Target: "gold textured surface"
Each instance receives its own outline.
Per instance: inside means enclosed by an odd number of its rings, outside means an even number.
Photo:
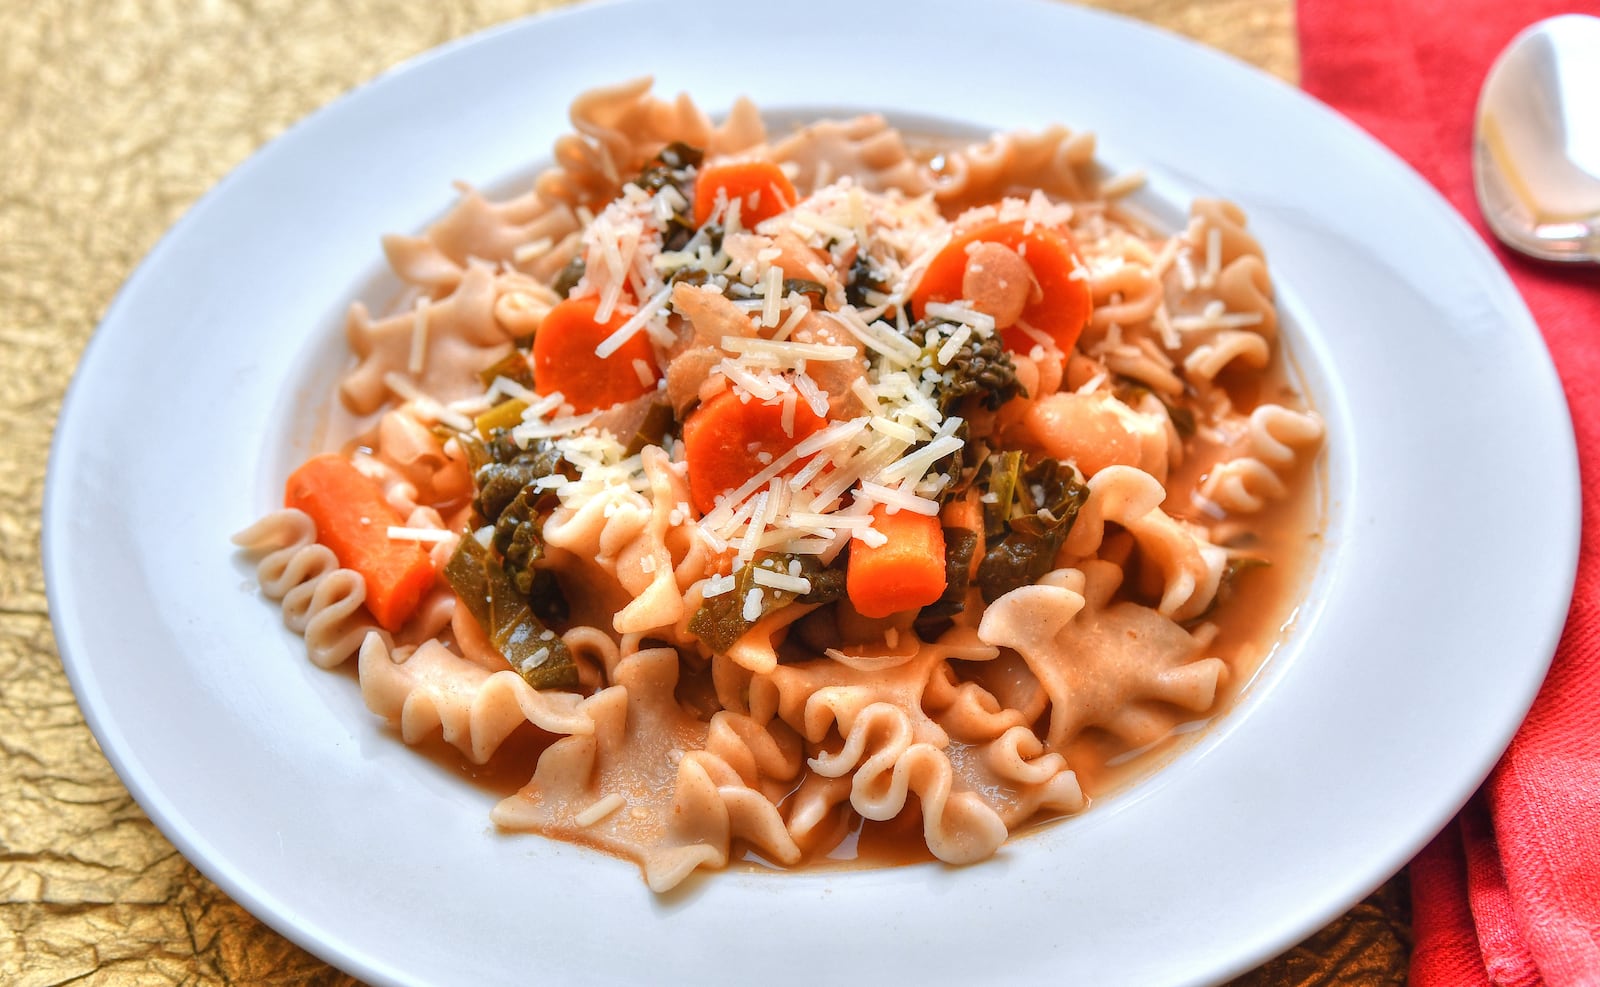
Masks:
[[[171,223],[216,180],[296,119],[409,56],[471,31],[561,3],[508,0],[258,0],[45,1],[0,4],[0,434],[0,797],[0,982],[15,987],[72,983],[161,985],[354,983],[256,921],[184,860],[134,803],[100,752],[74,701],[54,648],[39,556],[39,516],[50,430],[75,363],[114,292]],[[1252,985],[1401,983],[1408,949],[1406,890],[1398,878],[1337,923],[1240,981]],[[1292,0],[1109,0],[1099,4],[1195,37],[1294,82],[1298,70]]]

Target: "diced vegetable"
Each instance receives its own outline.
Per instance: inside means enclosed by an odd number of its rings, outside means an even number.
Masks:
[[[511,666],[534,688],[572,688],[579,684],[577,667],[569,649],[561,637],[544,625],[534,614],[526,596],[515,587],[497,558],[471,537],[463,537],[445,568],[445,575],[453,591]]]
[[[949,303],[963,298],[963,283],[969,265],[968,244],[992,242],[1014,250],[1025,260],[1039,291],[1023,308],[1018,321],[1050,337],[1063,354],[1071,351],[1091,315],[1092,299],[1087,280],[1073,273],[1079,267],[1077,247],[1068,231],[1020,222],[992,223],[955,238],[934,258],[911,297],[913,315],[922,318],[929,303]],[[1009,324],[997,326],[1007,347],[1018,353],[1030,353],[1036,341],[1018,326]]]
[[[715,507],[717,497],[736,489],[825,424],[826,419],[819,417],[804,400],[793,403],[792,432],[784,429],[785,403],[766,403],[755,400],[744,401],[730,389],[699,406],[684,423],[683,432],[691,499],[696,510],[705,515]],[[796,471],[805,461],[801,459],[791,467]]]
[[[535,336],[533,350],[535,389],[539,394],[562,393],[579,413],[608,407],[637,397],[654,389],[661,374],[648,336],[643,331],[634,334],[607,356],[598,356],[595,350],[626,322],[629,315],[616,311],[604,324],[595,320],[600,299],[594,296],[562,300],[546,315]]]
[[[938,517],[902,510],[892,514],[880,505],[873,510],[873,527],[888,538],[883,544],[871,546],[860,540],[852,542],[847,569],[847,594],[856,611],[866,617],[877,618],[930,605],[939,600],[946,589],[946,567],[944,534]]]
[[[729,203],[737,199],[740,203],[740,224],[749,229],[761,221],[787,211],[797,200],[796,189],[777,164],[766,161],[744,161],[714,165],[701,169],[695,181],[694,220],[697,227],[705,225],[715,211],[719,191]]]
[[[501,402],[487,411],[477,416],[474,420],[477,431],[482,438],[487,439],[497,430],[510,429],[521,423],[523,413],[528,406],[524,400],[512,398]]]
[[[403,525],[404,519],[388,504],[378,483],[360,472],[349,460],[333,453],[312,457],[293,472],[286,485],[285,505],[305,512],[315,524],[318,541],[333,551],[341,566],[361,574],[366,588],[366,607],[381,626],[390,631],[397,631],[415,611],[422,597],[435,582],[435,573],[426,549],[417,541],[390,538],[388,527]]]

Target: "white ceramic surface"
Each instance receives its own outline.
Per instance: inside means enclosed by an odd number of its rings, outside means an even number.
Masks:
[[[355,91],[276,139],[197,204],[130,278],[89,347],[60,418],[46,495],[45,552],[51,608],[65,664],[91,727],[139,803],[188,858],[254,913],[306,947],[368,981],[385,984],[662,981],[869,982],[1188,983],[1218,980],[1268,958],[1329,921],[1403,865],[1481,782],[1529,705],[1558,639],[1575,567],[1578,494],[1570,422],[1547,353],[1508,278],[1461,219],[1411,171],[1343,119],[1289,87],[1204,48],[1124,20],[1048,2],[944,0],[868,3],[822,0],[804,8],[713,0],[691,17],[684,2],[609,3],[569,10],[449,45]],[[1061,122],[1097,131],[1113,168],[1144,167],[1157,207],[1207,193],[1241,202],[1270,257],[1307,387],[1328,421],[1329,544],[1292,637],[1237,710],[1161,773],[1084,814],[1013,842],[992,861],[962,870],[930,865],[840,874],[717,874],[665,899],[650,895],[632,865],[536,837],[498,835],[486,820],[493,798],[405,748],[363,707],[352,678],[311,667],[227,539],[276,502],[286,470],[312,448],[318,402],[336,376],[343,306],[380,271],[379,233],[418,230],[448,205],[455,178],[493,187],[545,155],[577,91],[644,73],[716,110],[746,92],[767,108],[877,108],[996,130]],[[768,32],[780,32],[811,52],[803,72],[774,64]]]

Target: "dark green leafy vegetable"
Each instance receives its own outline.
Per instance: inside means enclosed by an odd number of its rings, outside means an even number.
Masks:
[[[704,285],[711,280],[710,272],[693,263],[677,268],[666,278],[666,284],[670,286],[681,283],[693,285]],[[696,232],[709,247],[713,254],[720,250],[725,231],[721,223],[708,223]],[[665,249],[673,249],[680,250],[687,245],[689,238],[680,236],[675,238]],[[736,281],[724,291],[730,294],[735,286],[744,287]],[[681,222],[686,223],[693,221],[685,215]]]
[[[784,556],[786,560],[797,558],[800,563],[800,575],[808,579],[811,584],[811,591],[798,597],[798,603],[820,605],[837,601],[846,594],[846,572],[842,566],[824,567],[817,557],[807,555],[798,557]]]
[[[552,285],[552,289],[563,298],[567,298],[586,272],[586,261],[583,253],[578,253],[565,265],[557,275]]]
[[[717,653],[724,654],[759,620],[791,603],[820,604],[832,602],[843,596],[845,591],[845,572],[838,568],[827,568],[814,556],[775,555],[742,567],[734,573],[734,585],[732,589],[707,599],[688,623],[689,630]],[[800,595],[755,583],[755,572],[758,567],[787,574],[793,573],[797,561],[799,574],[811,583],[811,591]],[[746,602],[753,589],[760,589],[759,611],[753,620],[745,616]]]
[[[867,297],[868,293],[886,294],[889,287],[885,278],[873,265],[868,252],[863,249],[858,252],[846,274],[845,287],[847,301],[854,307],[863,308],[869,307]]]
[[[500,554],[507,572],[518,591],[529,595],[533,593],[536,575],[532,568],[544,558],[544,544],[540,533],[541,513],[554,508],[556,501],[554,495],[530,485],[523,488],[494,521],[493,546]]]
[[[1197,426],[1195,415],[1192,409],[1172,402],[1160,396],[1156,395],[1167,412],[1175,430],[1181,438],[1187,439],[1195,434]],[[1145,385],[1131,378],[1118,376],[1113,387],[1113,395],[1130,407],[1137,407],[1146,395],[1155,393]]]
[[[1170,418],[1176,431],[1181,438],[1188,439],[1196,433],[1197,423],[1193,410],[1185,406],[1164,403]]]
[[[695,172],[704,159],[703,151],[681,142],[673,142],[662,149],[635,180],[635,184],[652,195],[668,187],[674,188],[686,204],[690,199]],[[695,231],[691,215],[680,211],[675,211],[662,228],[663,250],[670,251],[681,250],[694,235]]]
[[[489,523],[494,523],[525,487],[542,478],[565,472],[561,455],[551,442],[541,441],[525,450],[518,448],[505,432],[497,430],[483,446],[486,461],[475,465],[474,482],[478,492],[473,505],[475,511]]]
[[[826,289],[824,285],[814,280],[794,278],[788,278],[783,281],[783,289],[785,294],[795,293],[807,296],[813,310],[819,311],[825,308]]]
[[[907,337],[925,351],[915,365],[920,369],[930,369],[941,375],[941,382],[933,386],[941,413],[946,417],[959,413],[960,406],[970,398],[979,398],[984,408],[993,411],[1014,397],[1026,396],[1026,390],[1017,378],[1015,366],[1001,339],[995,335],[986,336],[972,332],[950,360],[940,365],[936,357],[959,324],[946,320],[934,318],[920,320],[908,328]]]
[[[963,611],[970,582],[971,565],[978,541],[976,532],[960,527],[943,527],[945,550],[945,590],[938,600],[922,608],[919,612],[915,626],[920,636],[927,640],[938,635],[924,632]]]
[[[710,275],[702,268],[690,266],[686,266],[673,271],[666,281],[666,285],[675,285],[681,283],[697,286],[702,285],[709,281]]]
[[[576,687],[579,683],[577,666],[565,642],[535,616],[527,597],[515,587],[498,559],[471,536],[462,538],[444,570],[449,585],[482,628],[494,645],[528,684],[537,689]]]
[[[654,193],[668,186],[674,187],[686,197],[694,177],[694,171],[703,161],[704,151],[682,142],[673,142],[664,147],[646,166],[634,183],[647,192]]]
[[[1217,590],[1210,603],[1204,611],[1186,622],[1190,625],[1197,624],[1211,618],[1215,611],[1231,598],[1237,587],[1237,580],[1246,572],[1256,569],[1269,567],[1273,564],[1268,559],[1256,556],[1233,555],[1227,561],[1220,576]]]
[[[1222,582],[1230,582],[1243,572],[1259,568],[1270,567],[1273,563],[1268,559],[1256,556],[1243,556],[1235,555],[1229,559],[1223,571],[1221,578]]]
[[[523,450],[505,429],[495,429],[484,442],[473,441],[469,435],[461,437],[472,466],[477,493],[472,506],[475,513],[494,530],[492,546],[511,585],[525,596],[535,612],[547,620],[564,619],[568,606],[552,573],[537,566],[544,556],[542,524],[557,502],[556,494],[535,485],[542,478],[566,473],[568,468],[552,443],[544,439]]]
[[[1007,532],[1007,522],[1011,517],[1017,489],[1021,481],[1024,459],[1024,453],[1012,450],[992,454],[980,469],[978,480],[986,495],[983,502],[986,538],[992,541],[999,539]]]
[[[1012,589],[1032,584],[1049,571],[1060,548],[1088,494],[1087,486],[1080,481],[1073,470],[1054,459],[1044,458],[1030,465],[1021,453],[1002,453],[991,456],[982,469],[989,472],[978,481],[996,495],[994,504],[985,503],[986,527],[997,520],[1003,529],[997,538],[992,537],[979,566],[978,581],[985,602],[991,602]]]

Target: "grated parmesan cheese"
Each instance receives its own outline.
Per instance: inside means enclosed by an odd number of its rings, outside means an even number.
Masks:
[[[620,809],[626,806],[626,799],[619,793],[613,792],[598,800],[574,815],[573,820],[578,827],[585,828],[595,825]]]
[[[811,592],[812,586],[809,579],[777,572],[764,567],[758,566],[753,571],[753,582],[771,588],[801,595]]]
[[[513,250],[512,261],[518,265],[525,264],[544,256],[550,252],[555,246],[554,241],[549,237],[543,237],[520,245]]]
[[[429,543],[440,543],[448,541],[455,537],[455,533],[449,530],[433,528],[414,528],[403,526],[387,526],[386,533],[389,538],[395,540],[405,540]]]
[[[627,320],[595,348],[595,355],[603,359],[608,358],[646,326],[652,320],[664,315],[671,293],[671,286],[660,289]],[[597,310],[596,321],[602,323],[609,320],[609,316],[605,317],[600,316]]]
[[[413,328],[408,363],[408,371],[414,376],[420,376],[425,370],[428,338],[430,302],[427,296],[417,298],[414,308]]]

